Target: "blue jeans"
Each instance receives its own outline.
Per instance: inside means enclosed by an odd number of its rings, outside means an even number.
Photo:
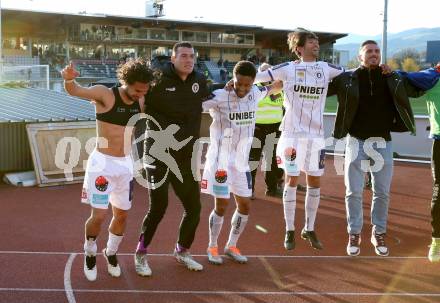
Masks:
[[[393,159],[392,142],[377,138],[381,142],[371,144],[373,137],[366,140],[361,140],[347,135],[347,142],[345,156],[345,171],[344,178],[346,189],[346,194],[345,198],[347,217],[347,229],[349,234],[360,234],[363,226],[363,192],[366,172],[371,170],[372,176],[372,187],[373,193],[371,211],[371,222],[376,233],[386,233],[387,224],[390,188],[393,172]]]

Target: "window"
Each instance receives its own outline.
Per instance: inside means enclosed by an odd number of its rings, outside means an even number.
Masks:
[[[251,33],[250,35],[245,35],[245,44],[255,45],[254,44],[254,37]]]
[[[233,44],[235,43],[235,39],[236,35],[234,34],[227,34],[225,32],[222,36],[222,43]]]
[[[222,43],[222,33],[216,32],[212,32],[211,35],[211,43]]]
[[[183,31],[182,34],[182,39],[185,41],[192,41],[197,42],[208,43],[209,41],[209,37],[207,32],[197,32]]]
[[[194,41],[206,43],[209,42],[208,37],[208,33],[206,32],[196,32],[196,40]]]
[[[166,40],[178,41],[179,39],[179,31],[175,30],[171,30],[166,32]]]
[[[236,44],[245,44],[245,35],[239,34],[237,34],[236,39]]]
[[[151,29],[150,32],[150,38],[154,40],[165,40],[165,30],[155,29]]]
[[[247,34],[237,34],[236,37],[236,44],[242,44],[253,45],[254,43],[253,35]]]
[[[195,41],[195,32],[193,32],[183,31],[182,34],[182,40],[187,41]]]
[[[148,30],[144,28],[142,28],[137,30],[136,38],[141,39],[148,39]]]
[[[235,44],[240,45],[254,45],[254,35],[252,34],[233,34],[229,33],[211,32],[211,43]]]

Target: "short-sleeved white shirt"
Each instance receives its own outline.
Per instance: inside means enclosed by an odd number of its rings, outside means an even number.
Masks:
[[[344,71],[342,68],[320,61],[315,62],[301,62],[299,63],[287,62],[274,67],[263,72],[258,73],[255,82],[262,82],[278,80],[283,81],[284,101],[285,113],[280,128],[281,131],[305,137],[322,137],[324,134],[323,119],[323,115],[328,87],[329,82]]]

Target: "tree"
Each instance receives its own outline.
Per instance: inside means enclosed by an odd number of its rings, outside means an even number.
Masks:
[[[401,67],[403,63],[403,61],[407,58],[412,58],[418,64],[420,64],[421,60],[421,58],[420,54],[416,49],[412,48],[405,48],[395,54],[394,53],[393,60],[394,58]]]
[[[354,58],[350,60],[347,64],[347,69],[351,69],[355,68],[359,66],[359,60],[356,58]]]
[[[420,69],[420,68],[413,58],[409,58],[409,57],[404,59],[402,65],[402,69],[407,72],[419,71]]]
[[[399,64],[397,63],[396,59],[392,58],[390,59],[388,59],[387,64],[391,69],[392,70],[396,70],[400,68]]]

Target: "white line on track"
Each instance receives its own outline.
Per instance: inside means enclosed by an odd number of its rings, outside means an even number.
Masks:
[[[247,257],[252,258],[258,258],[262,257],[266,258],[295,259],[301,258],[308,259],[358,259],[376,259],[380,260],[395,259],[427,259],[427,256],[389,256],[385,257],[377,256],[358,256],[354,257],[343,255],[344,256],[324,255],[246,255]],[[0,251],[0,255],[3,254],[23,254],[46,255],[62,255],[83,254],[83,252],[59,252],[27,251]],[[158,254],[160,253],[152,254],[147,255],[154,257],[173,257],[173,254]],[[118,253],[118,256],[133,256],[133,253]],[[193,254],[193,256],[198,257],[206,257],[206,255]]]
[[[76,303],[75,297],[72,289],[71,280],[71,271],[73,262],[77,254],[75,253],[71,253],[66,263],[64,273],[64,288],[68,302],[69,303]]]
[[[295,295],[318,296],[323,296],[327,295],[336,296],[353,296],[357,297],[362,296],[384,296],[407,297],[440,297],[440,293],[409,293],[401,292],[403,293],[391,292],[305,292],[297,291],[299,292],[291,291],[293,292],[285,291],[206,291],[200,290],[188,291],[166,290],[139,290],[135,289],[131,290],[117,289],[74,289],[75,292],[80,293],[132,293],[155,294],[167,294],[190,295],[270,295]],[[64,292],[64,289],[50,289],[28,288],[0,288],[0,292],[12,291],[19,292]]]

